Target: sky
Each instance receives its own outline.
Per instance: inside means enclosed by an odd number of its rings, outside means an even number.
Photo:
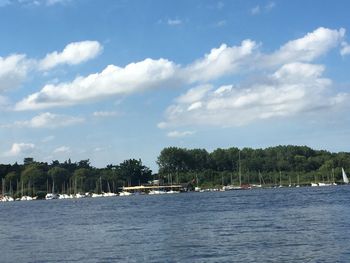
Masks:
[[[131,158],[140,159],[155,172],[158,168],[156,161],[162,149],[171,146],[190,148],[203,148],[211,151],[217,148],[242,147],[262,148],[279,145],[305,145],[334,152],[349,151],[350,143],[349,101],[350,95],[350,32],[350,1],[251,1],[147,0],[139,1],[115,0],[0,0],[0,163],[21,163],[26,156],[42,162],[90,159],[92,165],[99,167],[118,163]]]

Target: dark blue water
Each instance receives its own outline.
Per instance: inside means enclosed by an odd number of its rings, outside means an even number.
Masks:
[[[350,186],[338,186],[337,187],[265,189],[240,191],[197,193],[188,193],[169,195],[119,197],[71,200],[59,200],[0,203],[0,262],[350,262]]]

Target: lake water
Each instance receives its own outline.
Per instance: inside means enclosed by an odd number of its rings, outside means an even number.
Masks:
[[[194,193],[186,193],[170,195],[118,197],[70,200],[30,201],[0,203],[1,220],[0,227],[0,262],[228,262],[350,262],[350,186],[266,189],[238,191]]]

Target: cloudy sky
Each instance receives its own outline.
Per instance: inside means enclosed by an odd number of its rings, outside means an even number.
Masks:
[[[32,156],[39,161],[90,159],[93,165],[101,167],[111,163],[117,164],[128,158],[141,158],[145,164],[156,170],[156,159],[162,148],[169,146],[214,149],[220,147],[265,147],[283,144],[306,145],[319,149],[334,151],[349,151],[350,145],[349,101],[350,97],[350,35],[349,1],[275,1],[181,1],[35,0],[0,0],[0,163],[22,162],[24,157]]]

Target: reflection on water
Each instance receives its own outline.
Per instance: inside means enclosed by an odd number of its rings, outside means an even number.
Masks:
[[[0,229],[0,244],[1,262],[187,262],[349,262],[350,256],[350,186],[338,186],[337,187],[280,189],[261,189],[246,191],[191,193],[172,195],[116,197],[99,199],[59,200],[24,202],[0,203],[1,220]]]

